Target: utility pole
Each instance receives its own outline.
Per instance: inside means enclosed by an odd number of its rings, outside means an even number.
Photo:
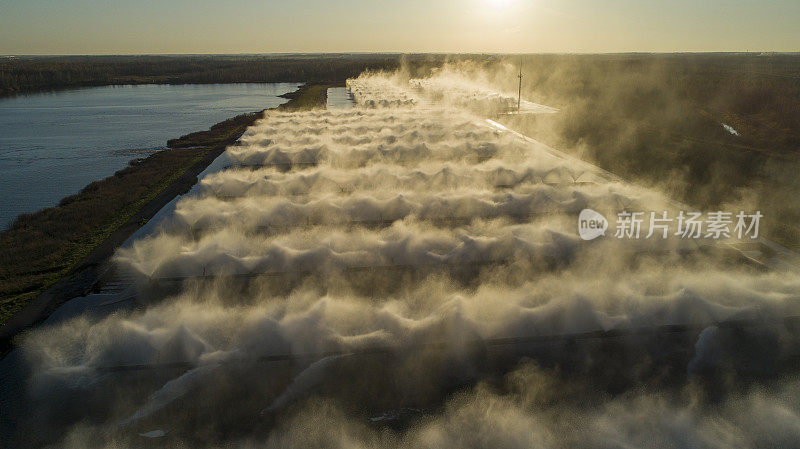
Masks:
[[[519,78],[518,98],[518,105],[517,109],[519,115],[520,112],[521,96],[521,86],[523,74],[522,76],[521,66],[520,65],[518,78]]]

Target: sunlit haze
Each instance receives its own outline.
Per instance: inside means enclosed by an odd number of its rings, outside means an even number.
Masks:
[[[800,0],[0,0],[0,449],[252,448],[429,449],[595,448],[800,448]]]
[[[177,0],[173,1],[67,0],[8,0],[0,2],[0,54],[110,54],[323,52],[559,52],[796,51],[800,48],[800,2],[793,0],[741,1],[728,0],[690,1],[619,0],[603,2],[584,0],[411,0],[404,2],[349,0],[334,2],[318,0],[277,1],[234,0],[226,2]]]

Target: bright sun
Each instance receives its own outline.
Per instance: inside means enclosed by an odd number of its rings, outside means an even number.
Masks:
[[[490,7],[494,9],[501,10],[506,8],[515,0],[485,0],[485,1]]]

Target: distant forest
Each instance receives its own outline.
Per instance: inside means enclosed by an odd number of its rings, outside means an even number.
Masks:
[[[69,88],[129,84],[199,84],[222,83],[309,82],[342,83],[349,77],[355,76],[367,69],[393,69],[399,66],[403,58],[414,60],[442,59],[429,56],[403,56],[396,54],[326,54],[320,55],[232,55],[228,56],[196,55],[174,56],[37,56],[0,58],[0,97],[23,93],[28,93]]]

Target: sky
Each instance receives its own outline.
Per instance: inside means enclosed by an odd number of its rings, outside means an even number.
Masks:
[[[800,0],[661,0],[415,0],[395,1],[373,0],[135,0],[0,0],[0,54],[113,54],[353,52],[560,53],[727,51],[800,51]]]

